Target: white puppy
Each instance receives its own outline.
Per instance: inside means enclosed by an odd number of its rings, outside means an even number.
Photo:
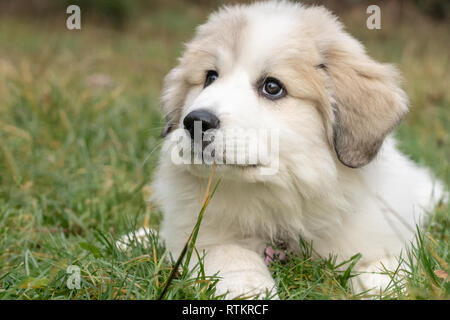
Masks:
[[[274,287],[274,282],[264,262],[263,252],[268,242],[281,241],[294,251],[298,246],[299,237],[312,242],[315,253],[322,256],[336,254],[341,259],[347,259],[357,253],[363,254],[356,270],[369,272],[359,276],[363,288],[382,288],[390,281],[387,276],[374,273],[382,264],[390,269],[397,266],[396,258],[414,236],[415,225],[423,223],[424,213],[432,210],[444,193],[442,184],[434,181],[429,171],[416,165],[398,151],[390,133],[408,112],[408,99],[399,85],[399,75],[394,67],[376,62],[366,54],[362,45],[345,31],[338,19],[323,7],[308,7],[285,1],[271,1],[223,8],[210,16],[209,20],[197,30],[196,36],[187,45],[178,65],[166,76],[162,97],[162,105],[167,121],[159,167],[153,184],[154,200],[160,207],[164,216],[160,234],[175,257],[179,254],[194,226],[201,207],[211,169],[211,164],[180,164],[173,159],[179,146],[173,138],[176,132],[189,140],[195,135],[194,124],[200,122],[200,137],[207,128],[238,141],[239,135],[228,134],[233,130],[265,129],[270,133],[276,132],[276,146],[268,157],[251,164],[233,163],[217,164],[215,177],[222,180],[204,215],[196,245],[200,252],[205,251],[205,268],[208,275],[217,274],[222,278],[217,285],[218,293],[228,292],[229,299],[241,294],[255,294]],[[222,146],[218,140],[200,147]],[[258,145],[269,143],[263,138],[257,138]],[[223,154],[233,152],[225,147]],[[252,153],[244,147],[246,156]]]

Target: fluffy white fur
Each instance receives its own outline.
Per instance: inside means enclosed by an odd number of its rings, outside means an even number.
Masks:
[[[279,173],[271,176],[261,176],[254,168],[239,168],[223,165],[217,167],[216,178],[224,178],[205,213],[197,241],[197,249],[206,252],[205,267],[208,275],[219,274],[218,293],[228,292],[229,299],[241,294],[257,294],[274,287],[274,282],[263,260],[263,250],[270,241],[284,241],[292,251],[298,248],[299,236],[312,243],[317,255],[337,254],[340,259],[347,259],[357,253],[363,254],[356,270],[370,272],[379,270],[382,264],[389,269],[397,266],[397,257],[414,236],[415,226],[424,222],[424,214],[432,209],[443,196],[443,186],[434,180],[428,170],[418,166],[397,150],[394,139],[383,126],[393,115],[383,108],[389,99],[397,99],[399,114],[408,109],[406,95],[399,89],[393,67],[377,64],[366,56],[361,45],[343,30],[339,22],[326,10],[320,7],[309,8],[288,2],[269,2],[225,8],[211,16],[207,23],[198,29],[196,37],[189,43],[179,64],[166,78],[162,99],[164,112],[171,127],[181,127],[184,116],[194,109],[206,108],[219,116],[222,128],[270,128],[280,130]],[[160,163],[152,187],[154,200],[160,207],[164,216],[160,234],[173,255],[177,256],[193,228],[200,210],[211,168],[205,165],[175,165],[171,159],[172,142],[168,133],[162,149]],[[332,112],[335,101],[365,101],[374,100],[365,107],[371,120],[360,135],[384,130],[380,140],[382,144],[376,156],[367,164],[351,168],[343,164],[336,155],[333,135],[338,125],[353,126],[352,121],[337,124]],[[278,101],[271,101],[256,94],[254,84],[264,71],[279,79],[286,85],[288,96]],[[357,93],[362,82],[341,76],[358,68],[357,76],[366,73],[365,79],[379,77],[381,81],[366,86],[380,86],[380,97]],[[390,281],[387,276],[376,273],[363,273],[355,283],[356,288],[383,288]],[[219,68],[219,79],[212,85],[203,89],[205,71]],[[318,70],[313,67],[319,63],[329,64],[329,71]],[[345,69],[346,58],[341,51],[350,56],[349,69]],[[347,81],[344,88],[339,88],[341,79]],[[398,122],[394,121],[387,126],[393,127]]]

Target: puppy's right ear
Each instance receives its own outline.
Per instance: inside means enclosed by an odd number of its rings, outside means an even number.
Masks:
[[[333,80],[335,103],[333,107],[334,115],[333,133],[335,150],[340,161],[347,166],[354,168],[364,166],[374,158],[381,146],[384,139],[406,114],[408,110],[408,100],[406,95],[399,85],[400,76],[394,67],[376,62],[367,56],[363,51],[357,52],[356,45],[351,46],[353,41],[349,41],[342,46],[334,48],[328,52],[328,72]]]
[[[184,78],[181,67],[179,66],[170,71],[164,80],[163,85],[162,93],[160,99],[162,109],[166,123],[161,133],[161,137],[166,137],[176,126],[179,121],[181,114],[181,110],[187,93],[188,87]]]
[[[322,59],[321,64],[315,67],[320,67],[328,77],[327,89],[329,96],[329,108],[326,116],[332,119],[327,124],[327,133],[330,144],[334,147],[337,157],[342,164],[352,168],[359,168],[369,163],[377,154],[386,136],[395,128],[408,112],[409,104],[407,96],[401,87],[401,78],[399,73],[393,66],[379,63],[367,55],[362,44],[345,31],[343,26],[333,14],[323,7],[310,7],[305,12],[304,23],[313,27],[309,30],[316,40],[316,45]]]

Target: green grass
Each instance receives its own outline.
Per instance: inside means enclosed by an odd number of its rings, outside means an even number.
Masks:
[[[177,257],[171,260],[154,235],[149,235],[149,246],[136,242],[125,252],[117,249],[113,243],[123,235],[142,226],[157,228],[162,215],[146,201],[151,193],[148,183],[157,163],[160,131],[163,125],[159,112],[158,99],[162,77],[174,64],[184,42],[193,34],[193,27],[205,18],[207,11],[193,7],[185,11],[153,11],[121,31],[100,25],[86,24],[81,31],[67,31],[63,22],[53,19],[40,20],[2,16],[0,22],[0,299],[155,299],[160,296]],[[449,186],[450,133],[449,52],[449,41],[446,27],[423,23],[421,28],[387,26],[379,32],[360,29],[365,24],[349,14],[346,18],[353,31],[367,46],[370,53],[381,61],[397,63],[405,77],[405,87],[411,99],[413,108],[408,118],[397,131],[401,148],[415,160],[429,167]],[[430,222],[409,254],[416,257],[413,263],[406,253],[404,258],[412,267],[410,272],[378,299],[450,299],[450,283],[441,276],[450,270],[450,209],[442,204],[431,216]],[[282,299],[357,299],[364,296],[352,294],[348,280],[355,274],[351,264],[357,257],[345,263],[348,272],[337,271],[338,263],[334,256],[312,259],[309,245],[299,241],[303,253],[302,258],[291,256],[286,263],[276,262],[270,266]],[[184,270],[173,273],[173,280],[165,295],[164,299],[215,299],[214,284],[218,279],[203,277],[200,263],[196,270]],[[65,271],[70,264],[81,268],[81,290],[71,290],[65,285],[70,275]],[[89,84],[94,74],[104,74],[107,86]]]

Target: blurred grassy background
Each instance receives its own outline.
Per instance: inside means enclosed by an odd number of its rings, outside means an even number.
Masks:
[[[147,184],[157,163],[160,131],[163,125],[159,112],[158,99],[162,78],[175,63],[186,41],[193,35],[195,26],[203,22],[209,13],[224,1],[187,1],[169,0],[139,1],[43,1],[8,1],[0,0],[0,297],[27,298],[65,298],[76,297],[73,292],[62,291],[61,296],[55,295],[54,287],[63,285],[65,266],[74,263],[94,264],[81,243],[98,241],[96,230],[115,238],[138,226],[147,225],[157,227],[161,215],[146,201],[151,191]],[[379,61],[397,64],[405,78],[404,86],[411,100],[412,109],[407,119],[397,131],[402,149],[416,161],[432,168],[436,174],[450,186],[449,160],[450,156],[450,70],[449,66],[450,38],[449,6],[447,1],[430,0],[402,1],[330,1],[314,1],[323,3],[339,15],[349,31],[365,44],[369,53]],[[450,227],[449,208],[441,206],[429,228],[431,236],[438,243],[436,265],[447,272],[450,261],[449,231]],[[378,4],[381,8],[382,30],[368,30],[366,26],[367,4]],[[80,4],[82,30],[66,30],[67,4]],[[94,272],[87,266],[82,270],[92,277],[88,285],[99,290],[95,298],[111,297],[98,288],[98,282],[104,284],[106,275],[95,280],[100,267]],[[154,293],[146,292],[130,296],[139,298],[152,298]],[[148,269],[142,275],[142,282],[155,271]],[[141,254],[147,254],[146,248],[139,248]],[[187,294],[174,297],[198,297]],[[440,293],[432,293],[431,297],[440,297]],[[85,293],[84,298],[92,297],[92,293]]]

